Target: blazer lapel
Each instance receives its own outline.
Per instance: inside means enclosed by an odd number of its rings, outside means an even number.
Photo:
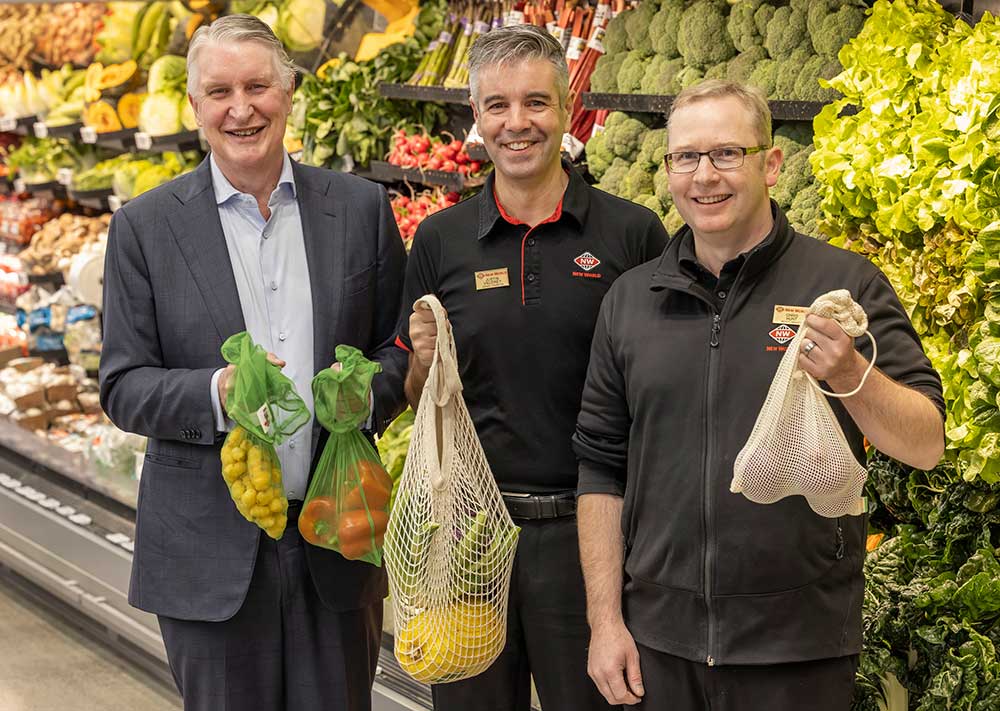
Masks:
[[[209,158],[205,159],[186,181],[180,182],[174,193],[180,204],[167,218],[173,236],[193,276],[195,284],[204,299],[219,336],[223,340],[246,329],[229,253],[227,248],[212,184]]]
[[[309,271],[313,309],[314,345],[314,366],[317,373],[331,365],[334,357],[334,343],[340,306],[344,264],[339,255],[343,255],[346,248],[345,205],[332,189],[332,179],[328,176],[305,170],[294,160],[292,164],[296,186]]]

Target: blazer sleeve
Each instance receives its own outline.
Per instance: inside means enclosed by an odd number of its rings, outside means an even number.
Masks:
[[[408,357],[406,353],[395,346],[396,327],[401,307],[407,256],[393,214],[385,188],[378,185],[377,207],[378,213],[377,242],[378,246],[376,283],[377,293],[373,327],[375,347],[368,357],[380,363],[383,371],[373,379],[374,409],[373,425],[377,433],[381,434],[406,406],[403,386],[407,367]]]
[[[103,294],[104,338],[99,373],[101,405],[111,420],[121,429],[151,438],[212,445],[216,437],[210,390],[212,377],[217,367],[190,369],[164,367],[157,324],[156,310],[147,258],[125,210],[119,210],[111,221],[106,252]]]

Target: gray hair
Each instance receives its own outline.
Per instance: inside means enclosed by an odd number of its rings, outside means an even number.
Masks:
[[[669,134],[672,115],[682,108],[707,99],[736,98],[751,115],[752,125],[760,145],[771,146],[772,128],[772,118],[766,95],[760,88],[728,80],[710,79],[691,86],[681,91],[674,99],[671,106],[667,124]]]
[[[528,60],[544,60],[549,62],[555,70],[557,88],[561,102],[566,99],[569,87],[569,74],[563,46],[545,29],[530,25],[516,25],[495,29],[480,36],[472,45],[468,54],[468,66],[471,95],[474,101],[478,101],[478,74],[485,67],[506,65]]]
[[[187,57],[188,92],[193,95],[198,86],[198,60],[201,52],[206,45],[217,44],[255,42],[270,50],[275,70],[285,91],[294,87],[296,67],[289,57],[282,44],[268,25],[254,15],[236,14],[220,18],[209,25],[197,28],[190,41]]]

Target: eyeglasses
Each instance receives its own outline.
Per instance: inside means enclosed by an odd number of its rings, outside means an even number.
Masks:
[[[753,154],[769,149],[770,146],[761,145],[751,147],[727,146],[703,152],[693,151],[684,151],[668,153],[664,156],[667,169],[672,173],[679,174],[693,173],[698,169],[702,156],[707,156],[716,170],[733,170],[741,167],[744,163],[746,155]]]

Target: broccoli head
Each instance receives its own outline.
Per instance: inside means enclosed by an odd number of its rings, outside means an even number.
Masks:
[[[621,66],[628,55],[624,52],[617,54],[605,54],[598,59],[590,79],[590,91],[598,93],[618,93],[617,76]]]
[[[773,96],[775,90],[776,74],[779,63],[772,59],[764,59],[757,63],[746,83],[759,87],[768,97]]]
[[[627,36],[629,50],[640,51],[648,55],[652,53],[652,48],[650,34],[650,26],[658,7],[656,3],[646,1],[642,3],[628,14],[625,21],[625,29]]]
[[[860,33],[866,19],[866,10],[862,7],[844,4],[835,12],[826,15],[819,21],[816,33],[810,32],[812,43],[817,53],[830,58],[835,58],[843,46]]]
[[[680,90],[675,77],[684,67],[684,60],[680,57],[672,59],[665,59],[650,66],[640,88],[642,93],[647,94],[674,95]]]
[[[673,236],[684,227],[686,223],[684,219],[677,210],[676,206],[672,204],[663,220],[663,224],[669,235]]]
[[[775,87],[773,98],[780,100],[794,100],[795,86],[805,62],[813,55],[807,50],[801,47],[795,50],[787,58],[779,60],[775,75]]]
[[[617,119],[611,123],[605,122],[606,141],[609,149],[615,156],[632,162],[637,154],[641,141],[647,129],[646,125],[640,121],[625,114],[621,114],[624,118]],[[615,114],[621,112],[614,112],[609,118]]]
[[[771,196],[781,208],[787,210],[796,195],[813,184],[814,180],[809,158],[813,150],[801,150],[790,157],[783,165],[776,185],[771,191]]]
[[[644,73],[639,86],[639,92],[643,94],[654,94],[659,93],[655,88],[657,84],[657,80],[664,64],[671,60],[659,55],[654,55],[646,64]]]
[[[727,79],[741,83],[750,83],[750,76],[758,64],[763,61],[767,60],[766,50],[761,46],[755,46],[739,54],[727,63]]]
[[[638,93],[645,75],[647,67],[651,60],[647,55],[638,50],[633,50],[628,52],[619,69],[617,77],[617,89],[619,93]]]
[[[763,41],[766,36],[767,30],[767,26],[775,14],[777,7],[769,4],[763,4],[758,8],[754,14],[754,20],[757,34],[761,37],[761,46],[763,46]]]
[[[702,0],[687,8],[682,15],[677,37],[678,50],[688,66],[704,70],[711,66],[728,60],[736,54],[736,50],[726,29],[728,3],[724,0]]]
[[[704,78],[704,71],[690,66],[686,66],[675,76],[675,83],[678,88],[678,92],[703,80]]]
[[[642,194],[632,197],[632,201],[654,212],[661,221],[664,217],[666,212],[655,195]]]
[[[821,215],[821,209],[822,198],[817,187],[815,183],[798,192],[793,199],[789,208],[786,212],[786,216],[789,222],[797,232],[825,240],[826,238],[818,228],[818,220]]]
[[[665,164],[662,160],[653,177],[654,193],[660,202],[664,209],[668,209],[673,203],[672,196],[669,190],[669,176]]]
[[[616,158],[609,168],[607,169],[599,183],[596,184],[596,187],[613,195],[620,195],[622,190],[622,185],[631,165],[628,161],[621,158]]]
[[[627,10],[612,18],[605,29],[605,34],[602,41],[607,55],[621,54],[627,51],[627,47],[628,39],[626,29],[626,21],[628,17],[633,11]]]
[[[732,6],[727,24],[727,30],[736,49],[740,52],[745,52],[754,47],[763,46],[763,41],[766,30],[766,23],[764,31],[760,31],[756,18],[757,11],[764,7],[771,7],[771,12],[773,16],[773,7],[765,5],[763,0],[740,0]]]
[[[820,87],[819,79],[831,79],[843,70],[838,60],[823,56],[815,55],[804,64],[794,86],[793,93],[794,98],[801,101],[830,102],[841,96],[835,89]]]
[[[801,47],[805,47],[809,54],[813,54],[810,40],[806,27],[806,14],[795,10],[790,6],[778,7],[768,24],[764,44],[770,57],[777,60],[787,59],[793,52]]]
[[[680,56],[677,45],[677,37],[681,20],[686,4],[685,0],[664,0],[661,4],[659,11],[654,16],[649,27],[649,34],[653,51],[658,55],[668,58],[674,58]]]
[[[591,175],[597,180],[601,179],[613,161],[615,157],[610,151],[607,146],[606,136],[607,130],[595,133],[587,142],[585,148],[588,169]]]
[[[723,63],[716,64],[710,67],[705,71],[704,78],[705,80],[716,79],[726,79],[728,76],[728,62],[721,62]]]
[[[648,130],[643,136],[637,156],[636,162],[654,171],[663,161],[663,157],[667,151],[667,132],[666,128],[658,128],[660,129]]]

